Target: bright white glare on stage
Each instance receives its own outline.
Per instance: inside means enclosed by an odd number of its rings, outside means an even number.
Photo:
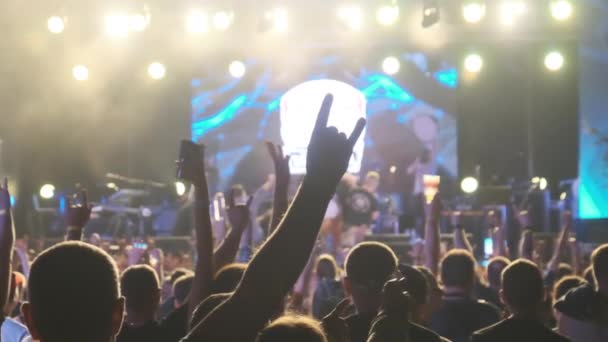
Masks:
[[[246,68],[245,64],[241,61],[234,61],[229,64],[229,72],[232,77],[236,78],[240,78],[244,76],[246,72]]]
[[[164,78],[166,74],[166,70],[165,66],[161,63],[157,62],[152,62],[148,67],[148,73],[151,78],[157,80]]]
[[[395,5],[386,5],[381,7],[377,10],[376,17],[377,20],[380,25],[387,26],[393,25],[398,20],[399,16],[399,7]]]
[[[276,8],[266,13],[265,17],[270,23],[271,30],[275,32],[280,32],[282,33],[288,31],[288,17],[287,10],[283,8]]]
[[[389,170],[389,171],[391,174],[395,174],[397,170],[397,167],[394,165],[392,165]]]
[[[566,0],[551,1],[550,8],[551,14],[554,19],[558,21],[563,21],[569,19],[572,15],[573,11],[573,7],[570,1]]]
[[[542,177],[541,177],[538,184],[540,190],[545,191],[548,185],[548,182],[546,178]]]
[[[107,15],[104,20],[106,33],[113,37],[118,37],[123,38],[129,35],[130,27],[130,17],[125,14],[113,14],[111,15]]]
[[[465,70],[471,73],[476,73],[480,72],[483,66],[483,60],[481,56],[477,54],[470,54],[465,58],[464,63]]]
[[[89,71],[87,67],[83,65],[75,65],[72,70],[72,74],[75,79],[79,81],[83,81],[88,80],[89,76]]]
[[[382,68],[384,72],[388,75],[393,75],[399,72],[400,68],[400,63],[399,59],[393,56],[389,56],[384,59],[382,63]]]
[[[554,51],[552,51],[545,56],[544,63],[546,68],[551,71],[556,71],[560,70],[563,66],[565,61],[563,56],[560,52]]]
[[[217,30],[222,31],[224,31],[228,29],[231,25],[233,21],[233,14],[229,12],[225,11],[219,11],[215,13],[214,14],[212,20],[213,27]]]
[[[501,21],[504,25],[508,26],[512,26],[515,22],[515,20],[526,12],[527,8],[525,2],[522,0],[508,0],[510,1],[505,1],[501,4],[500,9],[500,13]]]
[[[40,197],[41,197],[44,199],[50,199],[54,197],[55,195],[55,186],[51,184],[45,184],[40,188],[39,193]]]
[[[189,33],[196,34],[208,32],[209,28],[209,23],[207,15],[201,11],[197,10],[193,10],[188,13],[186,20],[186,31]]]
[[[567,194],[566,192],[562,192],[560,195],[560,200],[563,201],[567,199]]]
[[[143,14],[135,14],[130,17],[130,27],[133,31],[140,32],[144,31],[147,27],[148,25],[148,18]]]
[[[484,3],[476,1],[472,2],[469,2],[462,5],[462,14],[465,21],[469,23],[477,23],[481,21],[484,17],[486,12],[486,8]]]
[[[461,188],[463,192],[469,194],[473,193],[478,190],[479,185],[478,181],[476,178],[472,177],[465,177],[461,182]]]
[[[344,6],[339,8],[337,14],[338,18],[350,29],[353,31],[361,31],[363,24],[363,12],[361,8],[357,6],[352,5],[348,6]]]
[[[107,188],[114,190],[118,190],[118,189],[117,185],[113,182],[108,182],[106,185]]]
[[[175,190],[177,195],[179,196],[183,196],[186,192],[186,185],[182,182],[178,182],[180,181],[176,182],[175,183]]]
[[[47,27],[50,32],[56,34],[62,33],[64,31],[65,27],[65,23],[64,19],[58,16],[51,16],[47,21]]]

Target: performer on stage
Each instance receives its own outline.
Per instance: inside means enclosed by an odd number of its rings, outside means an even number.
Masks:
[[[364,179],[362,186],[355,186],[348,191],[343,201],[343,216],[345,231],[342,240],[342,245],[346,247],[351,247],[363,241],[365,237],[370,231],[371,226],[378,216],[378,206],[377,191],[380,180],[380,175],[376,172],[369,172]]]

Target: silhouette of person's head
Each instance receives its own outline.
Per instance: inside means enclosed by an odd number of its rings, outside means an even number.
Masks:
[[[311,318],[303,316],[290,315],[288,316],[284,316],[277,319],[261,331],[256,340],[256,342],[282,342],[286,341],[295,342],[328,342],[318,322]]]
[[[401,274],[405,277],[404,288],[408,293],[412,299],[413,306],[411,311],[412,315],[411,317],[414,322],[419,324],[424,323],[424,318],[427,307],[430,303],[429,286],[427,280],[420,270],[414,267],[404,264],[400,264],[398,268]]]
[[[545,297],[545,290],[542,275],[537,265],[525,259],[518,259],[505,268],[502,274],[502,285],[500,293],[501,299],[508,308],[510,312],[515,315],[536,316],[544,310],[543,305]]]
[[[33,338],[42,342],[78,342],[83,341],[106,342],[112,339],[121,329],[124,307],[124,301],[120,294],[117,268],[111,257],[102,250],[94,246],[79,242],[65,242],[54,246],[41,253],[34,261],[31,267],[28,288],[30,302],[22,307],[27,325]]]
[[[153,320],[160,303],[160,284],[156,273],[154,269],[147,265],[138,265],[129,267],[122,273],[120,281],[121,290],[126,300],[127,320],[140,321],[146,321]]]
[[[214,293],[224,293],[233,292],[237,287],[240,282],[243,275],[247,267],[247,264],[237,263],[232,263],[221,268],[216,274],[214,280],[212,291]]]
[[[389,247],[384,244],[375,242],[363,242],[352,248],[346,258],[345,265],[346,275],[344,279],[344,287],[347,294],[351,296],[358,312],[373,312],[379,309],[382,298],[382,290],[384,285],[395,272],[397,264],[397,259],[394,253]]]
[[[572,289],[580,286],[587,283],[585,279],[581,277],[573,275],[569,275],[571,276],[566,276],[561,279],[554,285],[553,292],[553,300],[556,301],[566,294],[566,293]]]
[[[174,302],[174,307],[180,307],[186,303],[193,284],[194,275],[190,274],[186,274],[176,280],[173,286]]]
[[[332,279],[330,280],[336,279],[339,273],[339,269],[337,265],[336,261],[332,255],[328,254],[322,254],[317,258],[316,267],[316,274],[319,279]]]
[[[598,289],[608,295],[608,243],[596,248],[592,254],[591,259],[595,281]]]
[[[450,290],[450,288],[464,293],[469,293],[472,291],[475,280],[475,260],[471,253],[465,250],[459,249],[454,249],[445,254],[441,262],[441,280],[446,288],[446,292]]]
[[[501,285],[501,275],[503,270],[508,266],[510,262],[508,258],[498,256],[490,259],[487,265],[487,277],[489,284],[492,289],[499,290]]]

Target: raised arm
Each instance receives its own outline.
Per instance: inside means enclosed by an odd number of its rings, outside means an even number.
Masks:
[[[213,277],[213,243],[211,219],[209,207],[210,205],[207,180],[205,174],[204,156],[202,153],[192,160],[193,178],[188,180],[193,183],[195,191],[194,218],[194,226],[196,239],[195,244],[196,252],[198,256],[194,268],[195,274],[191,290],[189,295],[187,323],[189,322],[195,309],[211,292]]]
[[[223,267],[234,262],[235,259],[238,252],[240,242],[244,231],[251,223],[251,216],[250,207],[254,197],[249,198],[247,205],[236,205],[234,199],[234,192],[229,198],[229,206],[227,209],[227,216],[231,227],[229,232],[225,238],[215,251],[213,257],[214,263],[213,272],[214,274]]]
[[[333,97],[329,94],[324,101],[313,131],[307,154],[307,174],[284,218],[275,231],[251,261],[235,293],[194,328],[190,335],[189,341],[253,341],[258,332],[281,306],[284,298],[292,287],[305,266],[315,243],[325,211],[339,181],[346,170],[355,144],[363,130],[365,123],[364,119],[359,120],[350,138],[338,133],[337,129],[327,125]]]
[[[425,265],[435,276],[438,274],[438,270],[440,253],[440,222],[442,207],[443,206],[438,192],[434,197],[431,206],[427,205],[426,215],[424,245],[424,253]]]
[[[506,206],[500,206],[493,210],[488,213],[489,222],[492,228],[494,252],[494,256],[503,256],[509,258],[509,253],[506,239],[507,233]]]
[[[547,265],[547,271],[557,271],[559,266],[561,254],[565,249],[568,243],[570,233],[572,225],[572,220],[571,213],[567,211],[563,215],[563,226],[554,249],[552,258]]]
[[[12,222],[10,196],[8,189],[8,182],[5,177],[0,187],[0,325],[1,325],[4,319],[4,310],[1,309],[4,308],[9,300],[9,292],[12,270],[12,260],[15,237],[15,233]]]
[[[275,230],[288,208],[288,190],[290,181],[289,156],[284,156],[282,148],[280,145],[276,145],[268,141],[266,145],[269,153],[273,161],[275,171],[276,181],[274,195],[272,217],[269,232],[271,233]]]
[[[458,249],[464,249],[470,252],[470,253],[474,253],[471,245],[466,235],[466,232],[461,222],[462,216],[460,212],[454,212],[451,217],[452,221],[452,225],[454,226],[454,247]]]
[[[66,216],[67,232],[65,238],[66,241],[82,241],[83,229],[89,220],[92,208],[92,206],[88,204],[87,194],[85,190],[80,191],[81,203],[79,204],[72,205],[69,198],[66,199]]]

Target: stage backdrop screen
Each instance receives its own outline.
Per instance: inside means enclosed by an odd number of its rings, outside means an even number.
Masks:
[[[407,170],[419,158],[431,155],[436,173],[442,176],[442,184],[457,184],[457,132],[455,112],[458,81],[457,69],[451,61],[432,58],[420,52],[405,52],[393,55],[393,59],[385,60],[385,56],[367,53],[363,55],[342,50],[321,53],[290,63],[258,59],[243,59],[241,63],[229,63],[230,59],[208,60],[201,66],[192,82],[192,139],[207,145],[207,161],[210,166],[211,191],[225,191],[230,184],[241,183],[250,191],[261,185],[272,170],[272,163],[265,150],[264,141],[269,140],[283,145],[285,152],[291,155],[291,170],[294,175],[305,174],[306,146],[324,95],[328,92],[334,94],[334,105],[328,123],[349,134],[358,118],[366,117],[368,124],[355,148],[349,167],[350,173],[363,174],[371,170],[381,172],[383,191],[408,193],[412,189],[413,177]],[[383,65],[396,73],[389,75],[383,71]]]

